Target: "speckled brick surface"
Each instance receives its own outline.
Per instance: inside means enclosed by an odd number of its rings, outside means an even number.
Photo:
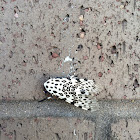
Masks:
[[[45,97],[43,90],[43,84],[49,77],[64,76],[75,73],[81,78],[93,79],[103,87],[103,91],[98,95],[97,99],[140,99],[140,37],[140,0],[118,0],[114,1],[110,0],[82,0],[78,1],[74,0],[67,1],[63,0],[10,0],[1,0],[0,3],[0,99],[5,100],[39,100]],[[139,140],[140,137],[139,132],[139,121],[133,120],[136,116],[139,120],[139,104],[135,100],[119,105],[119,103],[110,105],[110,109],[102,105],[103,109],[95,114],[97,119],[92,122],[81,119],[49,118],[25,119],[20,120],[15,118],[7,120],[0,120],[0,136],[2,140],[13,139],[13,140],[28,139],[43,139],[47,137],[47,140],[61,140],[66,139],[75,140],[85,140],[102,139],[129,140],[127,139]],[[113,118],[113,113],[117,115],[119,122],[113,123],[116,118]],[[6,114],[11,106],[7,106],[4,113]],[[55,114],[57,103],[52,109]],[[51,112],[49,109],[49,103],[45,111]],[[40,108],[34,108],[33,114]],[[127,120],[121,120],[122,115]],[[26,109],[31,112],[31,107]],[[14,108],[22,109],[17,106]],[[56,113],[58,116],[61,111]],[[53,99],[52,104],[56,101]],[[16,111],[12,113],[16,115]],[[13,108],[9,110],[15,110]],[[110,128],[110,123],[112,124]]]
[[[140,121],[136,120],[132,120],[131,119],[127,120],[121,120],[115,124],[113,124],[111,125],[112,135],[114,138],[114,140],[140,140]]]
[[[94,136],[94,124],[90,121],[75,118],[75,119],[58,118],[54,118],[48,117],[49,118],[44,118],[26,119],[22,120],[18,119],[2,120],[0,122],[1,126],[0,133],[0,139],[3,140],[47,140],[93,140]]]
[[[140,85],[139,87],[140,79],[139,71],[140,65],[140,41],[139,37],[140,33],[140,25],[139,21],[140,17],[140,1],[136,0],[134,1],[116,0],[115,2],[111,0],[105,1],[106,0],[100,1],[88,1],[80,0],[82,1],[47,0],[49,1],[41,0],[31,0],[27,1],[17,0],[12,0],[8,1],[2,0],[0,2],[0,61],[1,59],[0,68],[0,88],[1,92],[0,97],[2,99],[7,99],[11,100],[16,99],[38,99],[43,97],[43,84],[49,76],[65,76],[71,73],[75,72],[79,77],[91,79],[95,79],[96,82],[102,85],[104,90],[97,98],[120,99],[125,99],[140,98]],[[68,56],[74,60],[65,61],[67,56]],[[81,19],[80,15],[84,17]]]

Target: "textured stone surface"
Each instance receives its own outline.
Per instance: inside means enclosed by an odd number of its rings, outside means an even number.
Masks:
[[[11,139],[12,140],[45,140],[43,139],[50,140],[93,140],[94,136],[94,126],[93,122],[75,118],[74,119],[58,118],[53,118],[49,117],[47,118],[43,118],[25,119],[21,120],[19,119],[1,120],[0,122],[1,126],[0,131],[0,139],[3,140],[7,140]]]
[[[37,99],[42,97],[43,84],[49,76],[65,76],[75,71],[76,74],[83,78],[93,79],[104,87],[104,90],[98,98],[120,99],[139,98],[140,94],[138,94],[140,90],[139,83],[139,69],[140,65],[139,60],[140,49],[139,45],[140,41],[139,36],[139,22],[140,14],[139,15],[140,6],[139,8],[140,1],[117,1],[115,2],[111,0],[105,1],[74,1],[55,0],[51,1],[39,0],[31,0],[27,1],[17,0],[19,1],[13,0],[7,2],[3,0],[0,3],[0,57],[1,61],[0,66],[1,85],[0,83],[1,94],[0,99]],[[64,61],[67,56],[74,58],[74,62],[66,62]],[[82,23],[79,19],[80,14],[84,16]],[[77,48],[80,43],[84,47]],[[78,38],[84,33],[84,37]]]
[[[79,108],[77,108],[70,104],[66,103],[64,103],[59,100],[54,102],[50,101],[45,102],[29,101],[24,101],[0,102],[0,119],[5,120],[5,119],[16,118],[22,119],[29,118],[34,118],[41,117],[46,118],[51,116],[51,118],[53,117],[57,117],[69,118],[70,122],[73,123],[72,119],[70,118],[79,118],[77,119],[83,118],[86,120],[92,120],[91,124],[92,123],[95,124],[95,129],[93,130],[95,134],[94,140],[109,140],[115,138],[114,131],[112,136],[111,123],[113,127],[113,123],[123,119],[127,120],[131,119],[134,120],[136,119],[140,120],[140,100],[134,101],[136,102],[126,101],[121,101],[123,100],[117,101],[112,100],[107,101],[103,100],[104,101],[100,101],[100,109],[97,111],[86,111]],[[134,130],[137,125],[133,124],[132,123]],[[85,132],[87,128],[83,127],[83,129]],[[45,123],[43,124],[42,122],[42,127],[44,127]],[[135,131],[138,133],[138,130]],[[123,125],[123,121],[119,121],[122,122]]]
[[[95,79],[96,82],[103,86],[103,90],[97,98],[104,99],[140,99],[140,73],[140,37],[140,0],[118,0],[114,1],[110,0],[93,0],[70,1],[60,0],[8,0],[10,1],[2,0],[0,2],[0,92],[0,99],[9,100],[19,100],[42,99],[44,95],[43,90],[43,83],[47,80],[49,76],[65,76],[74,72],[81,78]],[[0,134],[3,139],[15,139],[15,135],[24,137],[22,139],[34,139],[35,136],[41,138],[50,135],[49,139],[65,139],[66,134],[71,139],[92,139],[91,134],[94,136],[94,123],[88,128],[87,121],[81,123],[84,125],[78,125],[81,127],[76,128],[74,124],[76,120],[62,119],[53,119],[54,125],[52,123],[50,128],[48,125],[48,119],[22,120],[12,119],[14,120],[1,120],[2,125]],[[139,127],[137,127],[138,122],[135,120],[129,120],[127,125],[124,120],[111,126],[112,134],[112,139],[130,139],[139,140]],[[105,116],[105,120],[100,121],[99,117],[98,123],[102,122],[100,126],[95,126],[97,129],[96,139],[103,136],[109,138],[111,134],[109,124],[112,119],[105,107],[105,114],[101,115],[101,119]],[[123,115],[126,117],[125,107],[120,108],[118,104],[113,108],[117,108],[114,113],[120,119]],[[139,112],[134,112],[139,108],[131,106],[130,112],[128,104],[127,109],[128,115],[139,117]],[[58,129],[55,131],[53,126],[58,124],[61,125],[61,129],[66,129],[66,133],[62,135],[62,131]],[[53,111],[56,109],[58,115],[60,107],[54,106]],[[68,126],[72,122],[73,127],[67,129],[64,125]],[[77,135],[74,135],[74,128]],[[47,125],[48,126],[48,133],[46,130]],[[134,100],[129,103],[133,104]],[[113,109],[109,112],[113,113]],[[124,113],[120,113],[123,109]],[[21,124],[17,125],[19,121]],[[25,126],[19,126],[22,124]],[[101,130],[105,132],[99,132]],[[27,130],[28,127],[30,131]]]
[[[114,138],[114,140],[140,140],[140,121],[138,120],[134,120],[128,119],[130,120],[121,120],[115,124],[113,124],[111,125],[112,135]]]

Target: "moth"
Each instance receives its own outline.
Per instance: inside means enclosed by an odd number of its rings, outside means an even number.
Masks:
[[[44,83],[44,86],[47,91],[48,92],[54,96],[56,96],[61,99],[65,99],[65,101],[72,104],[77,107],[80,107],[85,110],[89,110],[93,111],[99,109],[99,105],[97,100],[96,97],[96,96],[101,90],[100,86],[96,85],[94,80],[80,79],[74,76],[71,76],[67,78],[51,78]]]

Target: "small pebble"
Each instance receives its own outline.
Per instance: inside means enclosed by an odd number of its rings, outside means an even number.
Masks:
[[[126,99],[128,97],[125,95],[124,94],[123,99]]]
[[[14,137],[11,135],[8,136],[10,140],[11,139]]]
[[[24,60],[22,63],[22,66],[26,66],[26,62]]]
[[[118,21],[118,24],[121,24],[121,21]]]
[[[102,49],[101,45],[99,44],[98,43],[97,48],[98,50]]]
[[[23,49],[21,49],[22,54],[25,54],[25,50]]]
[[[53,119],[51,117],[47,117],[47,120],[50,121]]]
[[[98,75],[100,77],[102,77],[103,73],[99,72]]]
[[[52,9],[53,7],[50,3],[48,7],[50,9]]]
[[[132,100],[132,104],[134,101],[136,100]]]
[[[70,18],[69,14],[67,14],[64,19],[64,22],[68,22],[69,20],[69,16]]]
[[[14,16],[17,18],[18,18],[18,14],[16,12]]]
[[[105,56],[100,56],[99,58],[100,62],[103,62],[105,58],[103,57]]]
[[[35,117],[34,122],[38,122],[37,123],[40,121],[36,118]]]
[[[83,49],[83,45],[79,44],[81,45],[78,45],[77,49],[78,51],[82,49]]]
[[[108,69],[108,73],[112,72],[110,71],[112,70]]]
[[[60,56],[56,53],[52,53],[52,57],[55,58],[59,57]]]
[[[111,52],[112,54],[116,54],[117,53],[117,49],[115,45],[113,47],[112,45]]]
[[[83,56],[83,59],[86,60],[88,59],[88,56]]]
[[[124,5],[121,5],[120,8],[123,9],[124,7]]]
[[[85,12],[87,12],[91,9],[89,8],[87,8],[86,7]]]
[[[132,48],[132,46],[130,44],[129,47],[130,51]]]
[[[85,35],[85,33],[83,32],[80,33],[80,38],[82,38],[83,39]]]
[[[83,21],[80,20],[80,24],[79,22],[80,26],[83,26]]]
[[[84,20],[84,16],[82,15],[80,15],[79,18],[80,21],[83,21]]]
[[[3,8],[2,6],[1,11],[4,11],[4,7]]]

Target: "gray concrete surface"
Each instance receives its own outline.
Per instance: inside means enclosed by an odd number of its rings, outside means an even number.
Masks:
[[[95,127],[94,123],[88,120],[84,120],[79,118],[58,118],[60,117],[55,118],[51,117],[47,117],[47,118],[21,119],[14,118],[7,120],[2,120],[0,121],[1,127],[2,128],[0,132],[1,132],[0,139],[5,140],[26,140],[24,139],[33,140],[78,140],[93,140],[94,137]]]
[[[100,101],[100,108],[97,112],[84,111],[79,108],[76,108],[71,105],[57,101],[53,102],[51,101],[43,102],[39,103],[35,101],[30,102],[25,101],[21,102],[1,102],[0,105],[0,110],[1,110],[0,114],[0,118],[2,119],[15,118],[19,118],[21,119],[26,118],[47,117],[57,117],[78,118],[82,118],[84,119],[93,121],[95,124],[95,132],[94,130],[95,136],[94,140],[106,140],[113,139],[111,128],[111,123],[115,123],[121,119],[140,119],[140,100],[132,102],[131,100],[129,101],[117,101],[113,100],[115,101]]]
[[[47,117],[52,116],[54,120],[59,117],[60,123],[64,121],[67,125],[76,122],[73,120],[65,120],[64,117],[80,119],[87,122],[80,125],[86,126],[76,130],[80,137],[69,137],[70,139],[97,140],[122,140],[124,139],[139,140],[138,132],[140,128],[136,124],[140,119],[139,101],[140,97],[140,21],[140,0],[118,0],[114,1],[110,0],[78,0],[80,1],[72,0],[68,1],[62,0],[9,0],[0,0],[0,101],[0,125],[0,137],[2,140],[13,139],[27,139],[34,139],[37,131],[40,136],[35,138],[44,140],[49,133],[51,135],[47,140],[67,140],[68,133],[72,134],[71,128],[67,129],[66,136],[52,124],[50,128],[45,122]],[[43,93],[43,84],[49,77],[64,76],[75,73],[81,78],[93,79],[103,87],[103,91],[96,97],[100,100],[101,109],[96,112],[87,112],[67,104],[62,101],[53,100],[40,103],[32,100],[39,100],[49,95]],[[18,131],[17,123],[21,118],[24,123],[23,128]],[[37,130],[37,122],[33,123],[36,116],[42,122]],[[89,119],[91,126],[86,127]],[[64,124],[57,123],[64,129]],[[15,136],[15,131],[18,132],[18,137]],[[90,137],[91,130],[93,130],[93,135]],[[11,123],[11,116],[15,123]],[[74,130],[75,125],[71,126]],[[69,57],[69,61],[65,60]],[[129,126],[133,126],[131,130]],[[2,127],[6,128],[3,131]],[[53,132],[51,130],[56,128]],[[12,133],[14,136],[10,137]],[[133,132],[135,129],[136,133]]]
[[[125,120],[127,119],[122,119],[124,120],[121,120],[117,123],[112,124],[111,126],[112,134],[114,137],[114,138],[124,140],[134,139],[138,140],[140,139],[140,135],[139,131],[140,127],[140,121],[136,119],[136,120],[131,119]]]

